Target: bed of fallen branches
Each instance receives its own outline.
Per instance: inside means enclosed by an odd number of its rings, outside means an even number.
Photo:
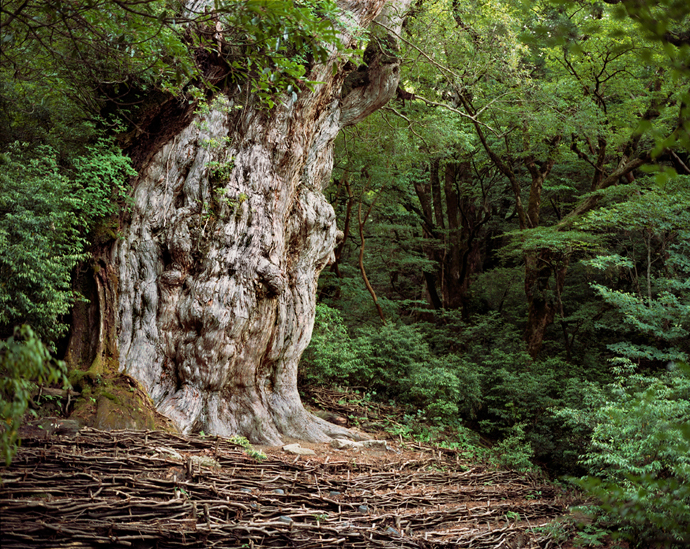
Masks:
[[[424,548],[452,546],[474,548],[550,547],[550,540],[540,527],[565,511],[553,488],[529,477],[512,472],[463,466],[437,455],[410,460],[391,453],[390,458],[364,467],[343,460],[312,460],[279,454],[258,462],[246,454],[240,446],[220,437],[185,436],[153,431],[99,431],[86,428],[67,437],[49,433],[25,439],[11,467],[0,469],[0,545],[4,548],[127,546],[132,547],[279,547],[316,548],[334,546],[354,548],[377,547]]]

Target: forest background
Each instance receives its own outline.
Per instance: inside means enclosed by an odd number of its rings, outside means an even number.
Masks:
[[[553,476],[574,475],[598,500],[599,523],[641,546],[685,544],[690,526],[690,376],[687,366],[690,337],[690,17],[685,1],[636,2],[426,0],[413,4],[396,47],[371,32],[362,36],[360,53],[378,39],[381,50],[403,60],[397,98],[363,122],[340,133],[332,182],[325,191],[344,234],[333,265],[321,275],[314,335],[301,363],[301,382],[355,387],[365,399],[391,401],[407,409],[406,422],[390,427],[391,433],[462,448],[467,456],[521,469],[540,467]],[[163,2],[107,2],[106,18],[96,2],[3,2],[0,95],[0,320],[3,418],[11,426],[25,413],[32,382],[65,382],[66,373],[60,361],[72,306],[79,300],[71,281],[92,246],[113,237],[113,217],[127,207],[131,161],[123,151],[137,135],[132,126],[139,94],[180,96],[182,101],[203,101],[211,84],[202,80],[182,25],[209,23],[175,20],[171,6]],[[295,48],[320,53],[312,37],[335,41],[335,33],[322,22],[334,5],[315,2],[290,3],[232,2],[226,11],[238,28],[266,43],[278,29],[291,28]],[[271,109],[274,94],[297,94],[304,79],[303,59],[268,56],[258,51],[236,70]],[[280,80],[268,82],[263,66],[281,64]],[[3,440],[5,457],[10,460],[15,434]]]

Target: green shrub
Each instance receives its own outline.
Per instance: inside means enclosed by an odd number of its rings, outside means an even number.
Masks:
[[[502,440],[492,447],[489,453],[489,459],[493,462],[502,467],[516,470],[517,471],[528,471],[536,469],[531,460],[534,458],[534,451],[524,431],[525,424],[518,424],[513,426]]]
[[[591,446],[580,459],[590,474],[579,481],[582,487],[598,499],[604,514],[600,520],[639,547],[658,546],[682,546],[689,541],[690,519],[690,377],[686,366],[659,377],[643,376],[622,369],[618,382],[608,387],[610,398],[605,405],[577,410],[567,409],[560,412],[560,416],[570,422],[582,424],[591,429]]]
[[[70,284],[72,268],[84,257],[85,240],[79,231],[78,213],[81,203],[76,185],[65,176],[60,174],[55,157],[49,149],[40,148],[37,158],[26,158],[20,147],[14,147],[9,153],[0,156],[0,266],[0,332],[5,336],[10,335],[15,324],[28,323],[45,339],[53,341],[65,332],[67,326],[55,320],[68,312],[75,298]]]
[[[125,178],[134,173],[127,158],[102,139],[87,149],[85,156],[74,158],[72,167],[59,166],[55,151],[46,145],[32,149],[15,144],[0,159],[0,337],[11,336],[15,325],[30,324],[41,339],[51,345],[66,332],[68,326],[60,320],[69,311],[77,296],[71,287],[71,273],[77,263],[86,259],[87,233],[96,221],[117,211],[117,199],[124,191]]]
[[[15,329],[14,335],[5,340],[0,340],[0,446],[1,458],[9,465],[16,451],[18,442],[18,431],[31,398],[31,390],[38,384],[42,385],[56,383],[69,386],[66,374],[66,368],[64,362],[52,360],[48,349],[28,326]]]
[[[472,365],[467,363],[461,358],[455,355],[447,355],[442,357],[432,357],[424,367],[415,370],[410,373],[410,390],[403,400],[425,410],[427,417],[441,422],[450,423],[456,422],[460,416],[473,418],[482,401],[482,394],[479,376]]]
[[[420,331],[412,326],[391,323],[377,328],[369,327],[362,328],[354,341],[356,351],[363,365],[358,377],[354,380],[356,384],[375,390],[378,394],[393,398],[400,396],[405,396],[411,387],[411,377],[414,372],[423,370],[432,358],[431,352]]]
[[[319,303],[316,307],[316,313],[314,327],[311,340],[301,359],[300,366],[300,375],[302,379],[310,383],[324,383],[333,382],[341,384],[349,384],[350,380],[358,378],[363,366],[354,348],[354,344],[349,335],[339,312],[325,304]]]
[[[300,362],[301,377],[308,382],[324,383],[331,382],[356,387],[364,387],[384,397],[395,398],[401,404],[422,410],[427,417],[446,422],[456,422],[460,414],[471,418],[481,403],[481,390],[479,380],[473,366],[456,355],[434,356],[430,351],[421,332],[411,326],[390,324],[380,327],[367,327],[360,330],[358,337],[351,339],[337,310],[320,303],[317,307],[313,337]]]

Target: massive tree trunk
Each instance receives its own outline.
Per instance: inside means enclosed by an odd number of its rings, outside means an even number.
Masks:
[[[370,55],[365,77],[342,92],[347,75],[332,68],[338,57],[314,68],[308,79],[321,82],[311,91],[303,91],[296,103],[287,98],[270,111],[236,89],[219,93],[211,111],[185,122],[166,142],[153,147],[139,171],[131,213],[111,253],[110,284],[116,287],[115,319],[120,369],[143,383],[160,412],[171,419],[183,433],[198,430],[223,435],[244,435],[252,442],[279,444],[284,436],[322,442],[347,431],[314,417],[303,408],[297,390],[297,364],[310,339],[314,320],[316,286],[319,273],[332,259],[338,236],[334,212],[320,191],[331,175],[334,138],[343,126],[357,123],[392,97],[398,84],[399,60],[379,49]],[[341,3],[351,19],[348,25],[366,27],[377,17],[399,29],[408,0],[387,3],[383,0],[361,0]]]

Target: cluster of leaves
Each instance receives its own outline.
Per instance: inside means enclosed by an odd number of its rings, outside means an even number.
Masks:
[[[246,0],[216,2],[198,12],[183,2],[160,0],[89,0],[63,1],[11,0],[0,5],[0,25],[3,30],[3,46],[0,50],[0,127],[0,148],[16,141],[49,144],[59,149],[60,142],[84,144],[84,123],[105,112],[136,123],[139,108],[167,98],[187,96],[191,104],[202,100],[218,86],[239,89],[253,94],[268,107],[273,107],[280,93],[295,102],[301,87],[315,84],[306,77],[310,67],[338,54],[338,9],[335,2]],[[206,74],[209,58],[214,58],[225,73]]]
[[[341,44],[338,32],[339,10],[333,1],[317,2],[310,0],[299,2],[269,2],[265,0],[244,0],[218,5],[216,12],[220,19],[220,28],[214,25],[205,29],[201,26],[197,35],[201,47],[210,47],[212,35],[222,40],[222,50],[226,54],[231,73],[229,79],[239,86],[244,86],[269,108],[273,108],[277,94],[286,93],[290,102],[297,102],[300,86],[312,86],[318,82],[307,79],[308,68],[318,63],[324,63],[337,51]]]
[[[409,325],[401,323],[355,330],[356,336],[350,336],[339,312],[322,303],[318,305],[313,338],[300,363],[300,372],[304,382],[365,388],[381,399],[392,400],[405,407],[410,418],[457,430],[467,423],[498,442],[495,455],[505,455],[513,467],[525,468],[530,458],[550,459],[552,470],[575,472],[582,471],[575,463],[588,429],[577,425],[566,426],[549,412],[553,407],[576,406],[584,402],[598,401],[599,384],[594,380],[586,380],[561,359],[552,358],[534,362],[524,350],[519,333],[494,313],[464,322],[451,312],[444,315],[446,323]],[[443,345],[452,341],[454,353]],[[581,446],[573,447],[576,440]]]
[[[0,457],[9,466],[17,447],[19,428],[31,398],[31,391],[38,385],[47,385],[53,383],[69,386],[69,382],[66,376],[66,368],[64,362],[52,360],[48,349],[37,336],[30,327],[24,326],[16,328],[13,335],[5,340],[0,340]]]
[[[71,166],[60,168],[55,151],[48,146],[31,147],[15,144],[0,156],[0,327],[0,334],[5,337],[13,333],[14,325],[30,324],[38,336],[51,345],[68,329],[63,320],[77,297],[71,287],[71,273],[77,263],[86,259],[89,233],[97,222],[116,212],[124,196],[126,178],[134,173],[129,162],[109,141],[103,139],[86,149],[85,154],[74,158]]]
[[[627,336],[622,341],[610,344],[609,348],[619,356],[619,360],[664,362],[680,360],[687,361],[689,356],[688,338],[690,332],[690,213],[687,208],[690,197],[690,176],[678,176],[669,181],[643,180],[636,184],[623,186],[610,193],[610,201],[605,207],[590,213],[579,225],[592,232],[607,233],[610,241],[607,254],[598,255],[584,263],[611,276],[625,274],[630,284],[613,289],[605,283],[593,283],[593,287],[603,300],[617,310],[620,325],[616,328]],[[620,242],[623,235],[627,243]]]
[[[607,399],[599,405],[560,409],[556,416],[578,428],[586,428],[591,434],[591,440],[580,460],[590,473],[577,483],[599,501],[599,523],[631,541],[637,546],[661,545],[668,546],[682,546],[688,542],[687,534],[690,527],[690,427],[690,372],[687,366],[679,364],[659,377],[637,374],[629,368],[620,368],[617,381],[603,388]]]
[[[146,92],[158,90],[180,91],[198,72],[183,37],[183,29],[174,17],[179,14],[179,5],[157,0],[80,0],[72,2],[52,1],[16,1],[3,2],[0,11],[0,20],[3,30],[2,62],[0,66],[0,102],[4,107],[1,112],[0,146],[5,147],[16,140],[36,144],[47,144],[61,150],[69,149],[70,144],[82,145],[94,137],[88,126],[108,102],[118,106],[120,115],[126,115],[133,105],[141,102],[142,97],[132,97],[131,92],[136,88]]]
[[[263,451],[255,449],[249,441],[245,437],[234,435],[229,438],[230,442],[238,445],[244,448],[245,452],[250,458],[254,459],[259,462],[260,462],[268,458]]]
[[[610,274],[625,273],[631,285],[616,289],[602,283],[593,285],[599,296],[617,312],[618,323],[609,329],[624,336],[607,346],[614,354],[610,360],[617,375],[616,382],[603,388],[607,398],[595,407],[565,408],[557,414],[579,428],[591,429],[591,438],[580,460],[591,475],[580,480],[580,485],[600,500],[601,522],[638,546],[650,545],[681,546],[688,543],[687,533],[690,527],[690,459],[690,378],[687,364],[690,327],[690,249],[688,245],[690,218],[687,208],[690,178],[679,176],[669,181],[648,181],[618,189],[607,206],[588,215],[581,224],[589,230],[607,232],[614,241],[621,231],[629,240],[626,246],[611,242],[610,249],[622,252],[598,256],[585,263]],[[665,370],[649,368],[654,364],[664,364]],[[640,372],[640,365],[646,366],[647,373]]]

